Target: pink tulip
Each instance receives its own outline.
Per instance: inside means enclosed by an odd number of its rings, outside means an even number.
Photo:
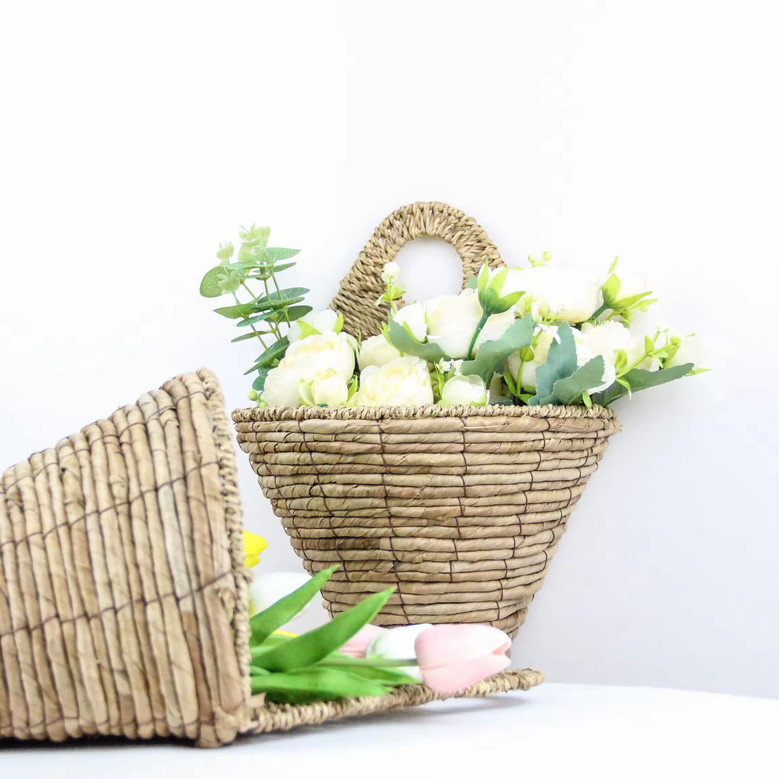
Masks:
[[[458,624],[454,625],[435,625],[419,635],[415,643],[415,651],[424,683],[436,693],[451,694],[458,692],[506,668],[511,662],[505,654],[512,642],[503,631],[491,626],[476,624]]]
[[[355,657],[364,657],[366,649],[371,640],[377,636],[387,632],[387,629],[369,624],[362,628],[348,641],[338,650],[340,653]]]

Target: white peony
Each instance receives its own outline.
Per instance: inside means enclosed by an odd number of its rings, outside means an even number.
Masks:
[[[333,371],[347,383],[354,373],[355,356],[350,337],[343,333],[328,332],[324,334],[311,336],[291,344],[279,366],[297,373],[301,380],[312,381],[329,375],[329,371]]]
[[[483,314],[478,298],[478,294],[475,290],[465,289],[458,295],[437,296],[425,304],[425,314],[428,328],[427,339],[429,343],[436,343],[449,358],[467,358],[470,345],[474,334]],[[498,315],[493,315],[487,320],[474,348],[474,354],[478,353],[478,347],[488,340],[495,340],[500,337],[515,319],[513,312],[509,311]]]
[[[528,297],[537,304],[539,315],[571,323],[580,323],[590,318],[602,303],[601,280],[592,273],[580,270],[564,270],[543,266],[526,269],[513,268],[509,270],[502,292],[504,296],[512,292],[522,291],[526,293],[517,305],[521,306]]]
[[[365,649],[365,657],[381,657],[387,659],[416,661],[415,643],[418,636],[423,632],[431,628],[432,624],[424,623],[396,627],[381,633],[371,640]],[[410,666],[401,668],[406,673],[421,680],[421,673],[418,667]]]
[[[363,341],[359,349],[357,359],[361,372],[371,365],[379,367],[401,356],[400,352],[386,339],[384,335],[375,335]]]
[[[411,332],[417,340],[421,342],[425,340],[428,329],[425,314],[425,310],[420,303],[415,303],[405,306],[398,310],[392,317],[395,321],[402,325],[407,325]]]
[[[532,349],[533,355],[531,360],[523,361],[521,355],[525,350],[514,352],[508,359],[508,369],[518,386],[530,391],[535,391],[537,386],[536,377],[537,369],[546,362],[551,345],[557,334],[557,327],[548,327],[543,329],[539,328],[536,332]]]
[[[429,371],[425,360],[412,356],[399,357],[380,367],[370,366],[361,373],[359,390],[356,397],[356,405],[373,406],[387,405],[404,406],[431,405],[434,399]]]
[[[488,398],[487,388],[481,377],[472,375],[455,375],[448,379],[442,388],[441,405],[477,405],[482,406],[487,404]]]
[[[668,368],[688,363],[692,363],[695,369],[701,369],[706,359],[704,350],[698,338],[694,336],[687,336],[682,339],[676,354],[666,361],[664,367]]]
[[[300,321],[304,322],[309,325],[320,333],[334,332],[337,326],[339,316],[336,311],[330,309],[326,309],[322,311],[312,311],[302,317],[291,324],[287,335],[290,344],[302,339]]]
[[[262,396],[262,400],[270,406],[281,407],[299,406],[300,402],[300,378],[297,372],[280,366],[270,370],[266,377]]]
[[[636,339],[629,329],[619,322],[613,321],[609,321],[594,325],[585,322],[580,330],[574,329],[573,333],[576,344],[577,358],[578,365],[583,365],[596,356],[602,355],[606,363],[615,366],[617,358],[617,351],[621,350],[627,352],[629,363],[639,358],[643,352],[644,348],[643,337]]]

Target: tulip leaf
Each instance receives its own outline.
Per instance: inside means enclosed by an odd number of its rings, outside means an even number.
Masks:
[[[562,323],[557,330],[557,337],[552,341],[546,362],[537,368],[536,377],[536,394],[528,400],[528,405],[539,405],[549,401],[544,400],[553,395],[555,383],[559,380],[569,377],[577,370],[577,359],[575,342],[571,328],[568,323]]]
[[[313,665],[337,650],[373,619],[394,592],[394,587],[384,591],[373,594],[349,609],[337,615],[329,622],[289,641],[281,646],[275,647],[253,658],[253,663],[271,671],[284,672]]]
[[[381,682],[355,674],[343,669],[312,667],[282,673],[260,674],[251,674],[251,689],[253,694],[265,693],[268,701],[279,703],[304,704],[316,701],[347,697],[381,696],[389,690]]]
[[[649,388],[654,387],[681,378],[689,374],[694,368],[693,362],[667,368],[651,371],[636,368],[630,371],[622,377],[622,381],[616,382],[607,389],[592,396],[593,402],[605,406],[609,406],[615,401],[624,396]]]
[[[593,388],[603,384],[603,377],[605,369],[605,361],[602,355],[597,355],[569,376],[558,380],[554,384],[553,391],[550,395],[539,400],[538,405],[554,404],[559,405],[570,405],[578,403],[584,394]]]
[[[435,363],[443,359],[447,359],[447,356],[437,344],[419,342],[413,336],[405,327],[391,318],[388,323],[388,329],[387,334],[389,342],[403,354],[420,357],[428,362]]]
[[[461,371],[463,375],[479,375],[488,385],[493,374],[511,354],[530,345],[533,339],[534,323],[532,317],[526,316],[513,322],[500,338],[484,342],[479,348],[478,353],[474,359],[462,362]]]
[[[319,572],[306,583],[250,619],[251,637],[250,642],[253,648],[261,645],[276,631],[298,614],[307,603],[319,592],[322,587],[330,578],[338,566],[333,566]]]

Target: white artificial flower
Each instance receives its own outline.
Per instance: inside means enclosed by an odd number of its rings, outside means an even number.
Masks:
[[[687,336],[682,338],[681,342],[676,353],[664,364],[664,368],[668,368],[688,363],[692,363],[695,369],[701,369],[706,359],[705,350],[697,337],[693,336]]]
[[[334,332],[337,326],[339,317],[338,313],[331,309],[327,309],[320,311],[314,311],[310,312],[294,322],[291,323],[287,335],[289,342],[294,343],[302,338],[300,322],[304,322],[309,325],[320,333]]]
[[[577,359],[578,366],[582,366],[597,355],[602,355],[606,363],[615,366],[618,350],[625,351],[630,362],[640,357],[644,350],[643,335],[638,340],[628,328],[616,321],[607,321],[597,324],[583,323],[581,330],[573,329],[574,338],[576,343]]]
[[[588,394],[592,394],[603,391],[612,385],[615,381],[617,376],[616,369],[612,364],[604,360],[604,368],[601,377],[601,384],[588,390]]]
[[[470,345],[474,334],[483,314],[478,298],[478,294],[475,290],[465,289],[458,295],[440,296],[432,299],[425,304],[425,315],[428,327],[427,338],[428,342],[438,344],[444,353],[451,358],[467,358]],[[491,316],[487,321],[474,346],[474,356],[478,351],[479,346],[488,340],[495,340],[500,337],[515,319],[513,312],[509,311],[501,314]]]
[[[339,406],[344,404],[348,398],[348,386],[342,377],[334,373],[332,375],[314,380],[311,387],[311,393],[314,404],[321,406]]]
[[[381,278],[385,283],[390,284],[398,278],[400,274],[400,269],[399,264],[393,261],[391,262],[387,262],[383,267]]]
[[[428,623],[395,627],[378,635],[370,641],[365,650],[365,657],[378,657],[396,660],[416,660],[415,643],[418,636],[426,630],[430,629],[432,625]],[[420,680],[422,675],[416,666],[402,667],[402,671]]]
[[[359,349],[357,358],[361,372],[371,365],[379,367],[401,356],[400,352],[387,340],[385,336],[380,334],[370,337],[363,341]]]
[[[355,356],[350,337],[343,333],[328,332],[324,334],[311,336],[291,344],[279,366],[294,371],[303,381],[314,381],[329,375],[329,371],[334,371],[345,383],[350,380],[354,372]]]
[[[301,400],[300,395],[300,375],[295,371],[280,366],[270,370],[266,377],[262,396],[262,400],[270,406],[279,407],[287,407],[298,406]]]
[[[307,573],[283,572],[270,572],[268,573],[256,573],[250,588],[249,608],[251,616],[268,608],[279,600],[305,584],[311,579]],[[311,604],[309,603],[295,616],[293,620],[302,614]]]
[[[515,379],[518,386],[530,391],[535,391],[537,386],[536,375],[537,369],[546,362],[551,344],[557,337],[557,326],[545,326],[536,328],[532,349],[533,355],[531,360],[523,361],[521,355],[525,350],[516,351],[509,357],[507,366],[510,373]]]
[[[455,375],[448,379],[442,388],[441,405],[474,405],[481,406],[486,405],[488,399],[486,386],[481,377],[473,375]]]
[[[356,405],[373,406],[387,405],[392,406],[406,406],[429,405],[433,403],[433,391],[427,363],[418,357],[406,356],[399,357],[380,367],[370,366],[361,373],[359,390],[356,397]]]
[[[392,316],[393,320],[402,325],[407,325],[413,335],[417,341],[423,342],[427,335],[427,325],[425,317],[425,310],[420,303],[412,303],[401,308]]]
[[[524,291],[525,295],[518,305],[521,310],[527,297],[537,305],[537,310],[540,315],[571,323],[581,323],[590,318],[602,303],[601,280],[591,272],[579,270],[566,270],[544,266],[538,266],[528,269],[513,268],[509,270],[502,292],[504,296],[517,291]]]

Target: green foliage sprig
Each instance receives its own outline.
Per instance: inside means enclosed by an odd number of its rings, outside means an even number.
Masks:
[[[303,704],[336,698],[383,695],[395,686],[419,683],[397,666],[410,665],[405,661],[394,661],[381,658],[357,658],[342,654],[337,651],[376,616],[393,592],[394,588],[373,594],[320,627],[298,636],[281,635],[275,632],[296,615],[320,590],[336,570],[337,565],[320,572],[304,585],[250,619],[251,687],[253,694],[264,693],[269,701],[281,703]]]
[[[247,331],[232,339],[233,343],[257,338],[263,351],[245,374],[257,373],[252,385],[253,393],[261,393],[267,374],[283,357],[289,344],[286,334],[289,325],[312,311],[311,306],[301,305],[309,289],[300,287],[281,288],[278,282],[277,274],[296,265],[290,259],[298,254],[300,250],[266,246],[271,228],[252,225],[249,229],[241,228],[239,235],[240,241],[236,261],[231,263],[235,250],[232,243],[222,244],[216,254],[220,263],[205,274],[200,285],[200,294],[208,299],[230,294],[234,299],[234,305],[217,308],[215,312],[226,318],[236,320],[237,327]],[[251,287],[260,284],[260,292]]]

